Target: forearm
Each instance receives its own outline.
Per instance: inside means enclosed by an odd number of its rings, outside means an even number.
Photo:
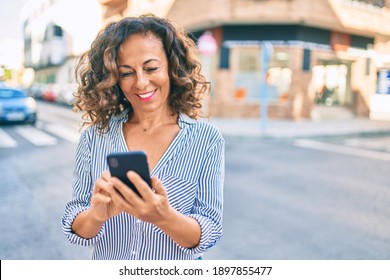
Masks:
[[[173,209],[172,208],[167,218],[160,222],[156,223],[156,225],[174,240],[178,245],[188,248],[193,248],[199,245],[200,240],[201,236],[201,228],[198,222],[194,219],[190,217],[184,215],[180,213]]]
[[[75,219],[72,225],[72,231],[78,235],[83,238],[88,239],[95,237],[98,233],[103,225],[104,222],[99,221],[93,217],[91,209],[89,209],[84,211],[79,213],[79,214]]]

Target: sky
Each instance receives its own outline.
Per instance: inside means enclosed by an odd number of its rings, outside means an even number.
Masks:
[[[13,68],[17,68],[21,65],[22,57],[22,48],[23,44],[22,37],[22,25],[20,21],[20,13],[22,5],[27,1],[25,0],[0,0],[0,66],[3,65]]]
[[[83,52],[90,44],[96,35],[101,25],[101,11],[97,0],[68,0],[66,1],[58,1],[57,9],[51,12],[61,13],[55,16],[58,23],[68,32],[73,35],[73,51],[75,54]],[[30,0],[0,0],[0,66],[6,66],[6,68],[19,69],[22,67],[23,52],[23,37],[21,17],[22,7]],[[77,9],[75,9],[71,3],[77,3]],[[37,3],[42,2],[42,0],[33,0]],[[63,15],[72,15],[72,17]]]
[[[20,16],[19,14],[21,10],[22,4],[26,2],[26,0],[0,0],[0,39],[8,38],[15,39],[20,39],[22,35],[22,29],[20,21]]]

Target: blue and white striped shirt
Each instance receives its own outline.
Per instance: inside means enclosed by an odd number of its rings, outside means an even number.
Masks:
[[[73,199],[67,204],[61,221],[63,230],[70,242],[92,247],[92,259],[126,259],[130,260],[167,259],[175,259],[190,260],[214,246],[220,239],[222,235],[223,187],[224,175],[224,140],[220,132],[210,123],[194,120],[183,114],[180,115],[178,123],[181,130],[150,174],[159,178],[166,189],[171,206],[181,213],[197,220],[201,228],[201,237],[199,245],[194,248],[186,248],[179,245],[159,228],[126,213],[122,213],[106,221],[97,235],[90,239],[84,239],[73,232],[71,228],[73,221],[79,213],[91,207],[90,202],[95,182],[108,167],[106,161],[106,155],[113,152],[123,152],[128,151],[123,134],[122,125],[127,119],[127,111],[110,119],[110,131],[106,134],[97,134],[95,127],[90,127],[82,133],[76,152],[75,161],[75,169],[73,181]]]

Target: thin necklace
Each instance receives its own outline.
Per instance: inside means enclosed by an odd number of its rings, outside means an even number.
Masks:
[[[173,121],[171,124],[170,122],[166,123],[163,122],[153,127],[147,128],[145,127],[141,129],[143,130],[141,131],[146,132],[154,128],[156,128],[163,125],[167,125],[174,124]],[[130,125],[133,124],[136,124],[136,122],[133,122],[129,121],[124,124]]]

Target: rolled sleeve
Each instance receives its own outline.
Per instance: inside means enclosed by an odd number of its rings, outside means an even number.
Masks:
[[[201,228],[201,237],[198,246],[190,249],[184,247],[183,249],[188,251],[188,253],[199,254],[211,248],[218,243],[223,234],[222,217],[223,219],[223,195],[224,173],[224,141],[222,137],[208,152],[199,180],[199,189],[192,213],[187,216],[194,218],[199,224]]]
[[[73,222],[78,215],[82,212],[90,208],[88,207],[79,207],[76,209],[70,209],[63,215],[62,220],[62,228],[67,238],[71,243],[84,246],[89,246],[93,245],[99,240],[100,240],[104,233],[104,224],[98,233],[95,237],[89,239],[83,238],[78,235],[72,230],[72,226]]]
[[[84,131],[81,136],[76,150],[75,163],[75,167],[73,177],[73,199],[66,205],[64,213],[61,220],[62,228],[64,233],[70,242],[75,244],[87,246],[95,244],[101,237],[104,231],[104,225],[96,236],[90,239],[83,238],[76,234],[72,229],[72,225],[76,217],[82,212],[90,208],[90,201],[93,190],[93,181],[91,177],[91,154],[87,139],[86,131]]]

